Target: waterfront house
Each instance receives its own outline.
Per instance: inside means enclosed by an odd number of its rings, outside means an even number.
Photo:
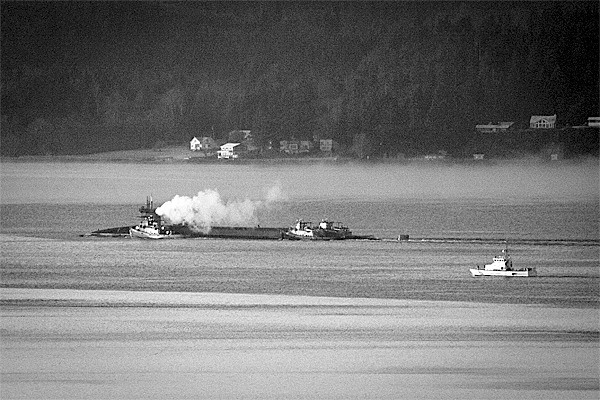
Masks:
[[[299,144],[299,152],[302,153],[307,153],[311,151],[314,147],[314,143],[312,141],[306,140],[301,140]]]
[[[444,160],[446,157],[446,155],[437,153],[439,154],[428,154],[424,156],[424,159],[427,160]]]
[[[201,142],[197,137],[193,137],[193,138],[190,142],[190,150],[192,151],[196,151],[201,149]]]
[[[320,139],[319,142],[319,149],[323,152],[330,153],[336,150],[338,146],[337,142],[331,139]]]
[[[239,149],[240,143],[227,143],[221,146],[219,151],[217,151],[217,158],[220,159],[235,159],[239,158],[239,151],[242,149]]]
[[[494,124],[491,122],[488,124],[484,124],[476,125],[476,130],[482,133],[489,133],[504,132],[511,128],[514,124],[514,122],[499,122],[498,124]]]
[[[190,150],[193,151],[209,151],[216,148],[217,147],[215,142],[213,138],[209,137],[202,137],[199,139],[195,136],[190,142]]]
[[[591,127],[600,128],[600,117],[589,117],[588,120],[588,126]]]
[[[288,154],[298,154],[299,152],[300,146],[300,142],[296,140],[284,140],[280,141],[280,152],[284,152]]]
[[[444,150],[440,150],[437,154],[428,154],[424,156],[424,159],[429,160],[444,160],[448,157],[448,153]]]
[[[550,116],[543,116],[535,115],[531,116],[530,121],[530,128],[535,129],[555,129],[557,114]]]

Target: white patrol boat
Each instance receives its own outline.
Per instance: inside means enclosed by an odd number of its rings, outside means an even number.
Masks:
[[[537,276],[537,272],[534,267],[517,269],[513,268],[512,261],[508,253],[508,249],[502,249],[502,254],[493,258],[493,262],[490,264],[486,264],[482,270],[478,265],[476,269],[469,269],[473,277],[484,276],[493,276],[516,277],[526,277]]]

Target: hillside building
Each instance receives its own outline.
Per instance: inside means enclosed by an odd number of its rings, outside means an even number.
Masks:
[[[217,147],[216,143],[213,138],[209,137],[202,137],[199,139],[195,136],[190,142],[190,150],[193,151],[209,151],[214,149]]]
[[[491,122],[487,124],[476,125],[476,130],[482,133],[489,133],[504,132],[511,128],[514,124],[514,122],[499,122],[498,124],[494,124]]]
[[[600,117],[589,117],[588,120],[588,125],[589,127],[600,128]]]
[[[217,151],[217,158],[220,159],[235,159],[239,158],[239,151],[242,149],[239,149],[240,143],[227,143],[221,146],[219,151]]]
[[[530,128],[535,129],[554,129],[556,125],[556,120],[557,116],[556,114],[551,116],[539,116],[535,115],[531,116],[530,121]]]

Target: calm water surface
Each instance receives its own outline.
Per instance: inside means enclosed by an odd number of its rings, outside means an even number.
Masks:
[[[418,184],[420,178],[434,176],[432,169],[351,168],[346,170],[326,166],[322,172],[339,176],[354,197],[343,196],[339,185],[323,196],[323,186],[335,182],[334,175],[319,182],[316,168],[305,171],[314,182],[314,193],[301,195],[306,184],[295,169],[259,168],[223,169],[227,182],[216,180],[215,166],[208,166],[205,175],[191,176],[177,173],[172,181],[157,172],[157,166],[76,164],[2,164],[2,201],[0,213],[1,286],[6,287],[28,287],[287,294],[319,296],[366,297],[548,304],[571,307],[597,307],[600,296],[598,198],[591,193],[598,166],[566,165],[565,171],[523,166],[517,176],[521,186],[513,186],[513,196],[486,196],[463,177],[464,167],[437,171],[460,186],[448,196],[432,193],[431,183]],[[282,198],[256,210],[256,222],[263,226],[286,227],[297,218],[318,222],[322,217],[345,222],[356,234],[372,234],[386,241],[307,242],[190,239],[152,242],[122,238],[89,238],[79,236],[97,229],[137,224],[137,209],[152,189],[159,205],[175,194],[191,195],[211,187],[226,196],[260,198],[271,185],[281,186]],[[516,266],[536,266],[540,277],[529,279],[472,279],[467,268],[491,262],[491,257],[500,251],[507,239]],[[470,170],[475,180],[491,179],[493,173],[503,176],[517,171],[513,168]],[[411,196],[401,194],[399,187],[383,189],[382,178],[394,172],[389,182],[408,185]],[[39,187],[26,188],[27,184],[53,188],[47,198],[37,198]],[[119,188],[105,195],[97,192],[112,180]],[[410,234],[410,242],[393,241],[399,234]],[[185,173],[195,172],[201,166],[184,166]],[[165,193],[159,192],[155,182],[164,183]],[[231,189],[239,181],[247,191]],[[127,202],[117,200],[119,189],[122,193]],[[176,166],[167,166],[168,172],[174,173]],[[144,168],[150,170],[137,181]],[[524,187],[535,188],[531,194]]]
[[[599,306],[598,162],[469,166],[410,165],[382,166],[282,166],[191,165],[0,163],[0,285],[2,289],[2,351],[0,397],[5,398],[307,398],[464,398],[529,399],[599,398],[597,310]],[[318,222],[323,217],[347,223],[355,233],[374,235],[384,240],[313,242],[189,239],[157,241],[79,236],[97,229],[137,224],[137,209],[150,193],[159,205],[177,195],[191,196],[207,189],[217,190],[224,199],[249,199],[257,204],[254,224],[285,228],[297,218]],[[472,279],[468,268],[489,262],[507,240],[516,266],[536,266],[539,278]],[[274,186],[281,195],[277,201],[263,201]],[[401,234],[410,234],[411,242],[393,240]],[[182,299],[187,295],[204,297],[203,302]],[[292,297],[288,295],[332,297]]]

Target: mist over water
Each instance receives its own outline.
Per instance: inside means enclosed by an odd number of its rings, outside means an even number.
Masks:
[[[338,199],[371,200],[417,199],[423,200],[464,199],[494,199],[500,202],[512,202],[536,200],[571,201],[599,201],[599,168],[597,158],[575,162],[542,163],[533,161],[507,162],[481,165],[465,164],[441,164],[421,162],[401,164],[299,164],[285,165],[233,164],[168,164],[52,163],[8,162],[0,163],[0,202],[5,204],[60,203],[138,204],[152,194],[159,205],[178,195],[191,197],[207,189],[218,191],[222,199],[249,199],[253,201],[265,200],[274,186],[280,193],[293,201]]]

